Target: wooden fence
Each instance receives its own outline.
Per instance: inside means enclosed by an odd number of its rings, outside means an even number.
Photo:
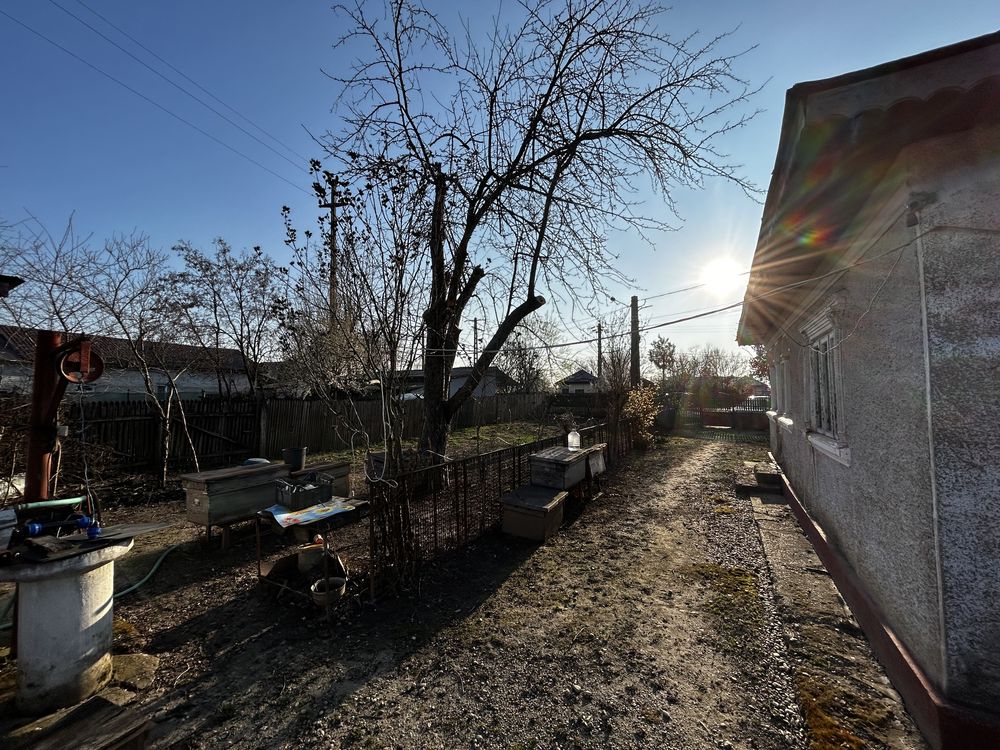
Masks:
[[[335,414],[328,403],[318,400],[284,399],[206,399],[184,402],[184,416],[202,468],[229,465],[251,456],[280,457],[282,448],[306,445],[311,453],[357,448],[382,441],[384,420],[381,401],[337,402]],[[163,433],[161,422],[154,406],[146,402],[96,402],[69,403],[66,416],[72,437],[81,436],[86,443],[105,447],[125,466],[136,468],[157,466],[162,453]],[[545,394],[505,394],[467,401],[455,416],[452,427],[460,428],[517,421],[534,421],[545,417],[550,397]],[[191,451],[178,413],[175,408],[171,430],[172,467],[183,470],[193,467]],[[419,437],[423,421],[423,402],[416,400],[403,403],[403,439]]]

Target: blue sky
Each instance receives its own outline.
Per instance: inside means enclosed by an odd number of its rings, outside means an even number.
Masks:
[[[225,236],[236,248],[259,244],[280,257],[283,251],[280,206],[289,204],[303,221],[315,213],[300,159],[212,101],[214,106],[290,159],[286,161],[146,70],[48,0],[5,0],[1,9],[284,178],[253,165],[0,14],[0,70],[4,71],[4,98],[0,129],[0,217],[15,222],[30,213],[57,229],[73,211],[78,229],[99,239],[118,231],[142,230],[159,246],[168,247],[183,238],[206,248],[214,236]],[[86,9],[92,7],[302,156],[319,155],[309,135],[334,126],[334,84],[323,74],[348,62],[331,46],[343,29],[326,3],[235,0],[148,2],[55,0],[61,5],[136,54],[145,55]],[[663,23],[673,33],[736,31],[727,43],[732,50],[758,45],[742,59],[737,72],[755,84],[766,84],[753,104],[764,110],[748,127],[726,138],[722,145],[755,184],[766,189],[777,143],[785,92],[795,82],[824,78],[1000,29],[1000,6],[995,1],[939,2],[889,0],[827,3],[679,0]],[[621,289],[621,297],[652,295],[699,281],[708,262],[723,256],[748,269],[762,207],[722,181],[675,195],[684,223],[681,229],[656,239],[655,250],[628,236],[611,238],[627,272],[638,280],[635,289]],[[680,313],[740,299],[743,290],[702,290],[650,300],[643,311],[643,322],[660,322]],[[683,347],[706,342],[732,347],[738,310],[661,331]],[[570,333],[587,333],[594,322],[583,313],[565,323]],[[430,4],[451,19],[475,6],[437,2]],[[493,13],[499,4],[481,2],[478,19]],[[652,203],[647,213],[661,216],[664,209]]]

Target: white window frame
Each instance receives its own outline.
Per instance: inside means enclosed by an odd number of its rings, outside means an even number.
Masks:
[[[807,358],[807,365],[804,369],[807,402],[804,417],[809,442],[817,450],[845,465],[850,465],[850,451],[847,444],[844,423],[844,407],[839,339],[831,308],[826,308],[801,330],[807,346],[804,352]]]
[[[772,397],[772,410],[768,412],[768,416],[782,428],[789,431],[794,424],[790,415],[791,387],[788,371],[789,367],[788,357],[786,353],[778,353],[776,348],[772,353],[774,363],[771,371],[772,385],[771,391]]]

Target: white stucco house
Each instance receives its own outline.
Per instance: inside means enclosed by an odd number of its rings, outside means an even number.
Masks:
[[[556,382],[556,386],[562,394],[574,394],[597,393],[599,390],[599,379],[587,370],[581,369]]]
[[[158,393],[167,394],[168,373],[175,376],[178,393],[184,398],[199,398],[204,395],[225,395],[249,392],[249,383],[240,353],[234,349],[201,347],[163,342],[145,342],[144,348],[151,371],[151,379]],[[84,386],[84,396],[91,399],[114,400],[140,400],[146,397],[144,378],[134,355],[125,339],[94,335],[92,347],[101,356],[105,364],[104,374],[98,380]],[[36,337],[35,329],[0,324],[0,393],[23,393],[30,394]],[[74,386],[70,392],[77,398],[78,392]]]
[[[1000,294],[1000,32],[836,78],[799,84],[788,91],[780,141],[738,332],[738,342],[765,344],[772,366],[771,448],[785,475],[787,497],[929,742],[936,748],[1000,748]]]

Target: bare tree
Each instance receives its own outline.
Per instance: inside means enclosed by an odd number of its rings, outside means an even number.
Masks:
[[[658,336],[651,345],[649,351],[649,358],[655,367],[660,370],[661,376],[661,390],[666,390],[666,378],[667,372],[675,366],[676,356],[676,345],[671,342],[663,336]]]
[[[742,352],[707,345],[692,347],[676,355],[671,381],[671,386],[673,390],[694,392],[700,405],[731,405],[750,394],[749,360]]]
[[[166,355],[162,342],[171,340],[173,328],[165,314],[161,269],[166,267],[167,255],[151,248],[144,234],[119,235],[96,247],[87,239],[76,235],[71,217],[62,233],[54,236],[37,220],[30,221],[14,238],[8,238],[6,268],[26,281],[17,294],[1,299],[4,316],[14,324],[26,328],[47,328],[66,333],[112,337],[124,342],[125,351],[118,353],[141,377],[148,400],[161,425],[161,481],[165,483],[170,457],[174,417],[180,420],[197,468],[198,462],[176,386],[177,381],[196,361],[179,362]]]
[[[23,278],[27,284],[16,293],[0,299],[0,306],[6,319],[15,325],[68,332],[91,330],[93,323],[93,308],[71,280],[73,270],[83,265],[88,259],[88,238],[77,235],[72,215],[61,233],[53,235],[43,223],[33,217],[14,226],[8,225],[0,245],[0,259],[4,273]]]
[[[213,243],[216,252],[210,256],[185,241],[173,247],[184,263],[184,270],[166,276],[164,287],[165,302],[177,316],[181,331],[193,343],[203,347],[216,369],[220,393],[230,394],[232,385],[227,374],[229,363],[223,349],[235,349],[239,355],[250,392],[255,393],[260,384],[260,363],[270,360],[277,352],[277,330],[275,308],[278,291],[279,269],[272,259],[258,247],[236,254],[224,239],[218,237]]]
[[[546,383],[544,359],[540,348],[532,344],[528,333],[515,329],[514,333],[505,344],[496,360],[498,366],[516,382],[518,391],[524,393],[536,393],[545,389]]]
[[[426,296],[426,254],[422,251],[429,230],[426,213],[417,209],[426,198],[426,184],[404,180],[392,163],[373,164],[361,187],[353,190],[314,162],[315,190],[321,208],[337,207],[339,212],[321,216],[319,239],[307,231],[301,240],[285,209],[288,240],[294,256],[288,278],[289,290],[281,314],[286,353],[311,393],[325,399],[342,428],[350,430],[352,442],[357,439],[370,448],[370,436],[357,428],[351,395],[363,390],[376,390],[382,405],[382,426],[386,473],[395,473],[402,459],[403,390],[406,376],[416,363],[423,338],[424,326],[419,305]],[[393,190],[375,189],[373,184],[394,184]]]
[[[165,278],[162,271],[168,262],[166,254],[151,247],[145,235],[135,233],[111,238],[100,249],[86,248],[83,264],[71,270],[69,280],[74,290],[91,304],[93,325],[90,331],[125,341],[131,365],[139,372],[148,401],[159,420],[161,451],[160,483],[166,483],[171,456],[174,417],[178,418],[192,455],[195,471],[201,470],[177,387],[177,380],[199,362],[194,358],[179,362],[167,354],[174,327],[165,312],[172,308],[165,297]]]
[[[340,43],[360,46],[359,61],[349,76],[336,76],[343,127],[326,135],[324,144],[346,182],[364,182],[381,170],[375,190],[384,196],[406,190],[427,220],[418,222],[427,259],[422,318],[425,325],[425,417],[421,448],[443,454],[452,417],[473,391],[518,324],[545,304],[544,294],[574,298],[601,291],[623,276],[605,245],[609,228],[647,232],[668,228],[665,222],[640,215],[633,196],[638,179],[648,180],[671,207],[671,192],[679,186],[699,186],[706,177],[720,177],[749,188],[715,147],[720,135],[746,122],[747,115],[726,116],[752,93],[733,73],[734,56],[718,52],[722,38],[672,37],[658,27],[664,11],[660,6],[626,0],[528,0],[510,27],[497,20],[484,40],[454,37],[428,11],[408,0],[387,0],[383,12],[366,3],[337,9],[354,28]],[[449,397],[450,374],[460,349],[463,314],[475,296],[489,284],[506,292],[493,330],[464,385]]]

